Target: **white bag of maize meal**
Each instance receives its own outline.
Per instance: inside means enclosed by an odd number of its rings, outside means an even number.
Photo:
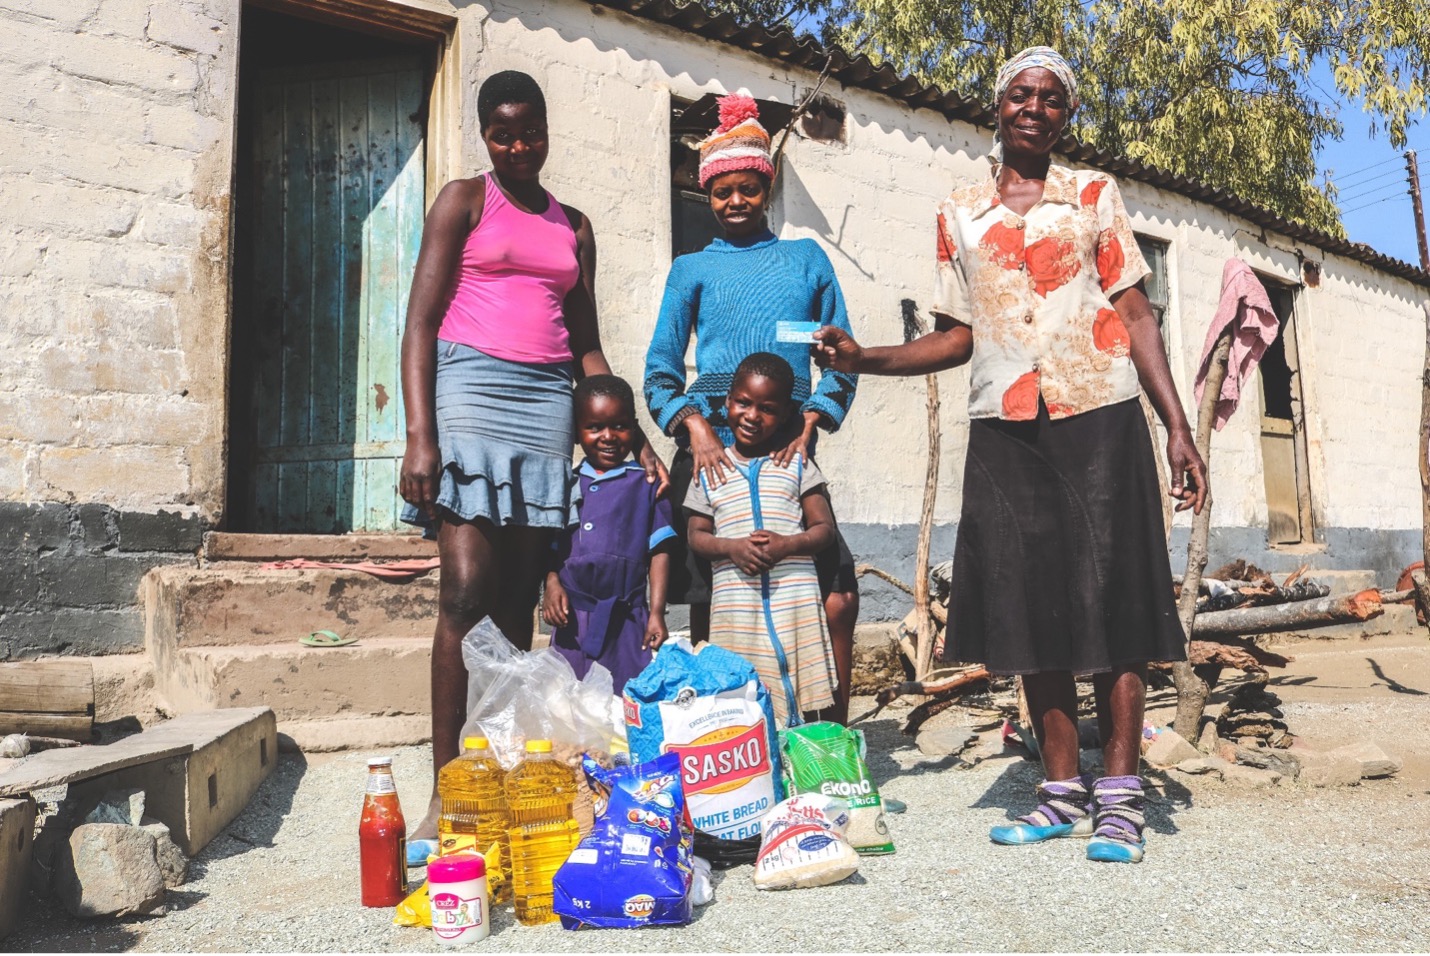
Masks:
[[[843,836],[850,817],[847,806],[842,799],[811,794],[792,797],[778,804],[762,821],[762,845],[755,864],[754,881],[757,889],[770,890],[824,886],[846,879],[858,871],[859,857]]]
[[[829,722],[814,722],[779,731],[782,761],[788,793],[793,794],[815,793],[842,798],[848,803],[850,819],[846,834],[849,843],[861,854],[893,853],[894,846],[886,821],[881,796],[871,777],[865,760],[866,746],[862,732]]]
[[[759,835],[762,816],[783,797],[776,730],[769,696],[753,668],[743,657],[706,642],[698,652],[685,640],[667,640],[643,671],[625,685],[624,696],[628,741],[635,762],[646,763],[669,751],[679,754],[683,790],[693,828],[723,840],[754,838]]]

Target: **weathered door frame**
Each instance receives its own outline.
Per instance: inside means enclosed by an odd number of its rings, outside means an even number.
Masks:
[[[244,5],[376,35],[427,42],[434,56],[428,96],[425,168],[425,205],[429,208],[443,185],[461,174],[462,65],[459,24],[455,16],[393,0],[241,0]],[[230,371],[231,357],[226,357],[223,393],[224,455],[219,501],[228,502],[232,491],[233,455],[232,436],[227,434],[234,398]],[[225,349],[231,348],[236,231],[230,211],[227,266],[229,287]],[[231,517],[225,504],[219,528],[227,526]],[[236,138],[233,171],[237,171]]]
[[[258,8],[326,23],[357,31],[402,39],[419,39],[432,44],[435,58],[428,102],[428,126],[426,132],[426,203],[429,208],[437,193],[447,182],[460,175],[461,75],[460,34],[456,17],[393,0],[242,0],[246,4]]]
[[[1287,282],[1265,274],[1257,275],[1273,296],[1278,292],[1285,296],[1290,308],[1281,323],[1280,337],[1284,356],[1290,375],[1291,432],[1298,528],[1300,540],[1293,543],[1279,543],[1268,540],[1269,548],[1311,546],[1320,539],[1313,501],[1310,473],[1310,454],[1307,426],[1304,367],[1301,358],[1299,344],[1299,323],[1303,286]],[[1258,432],[1265,436],[1268,422],[1263,406]],[[1263,373],[1259,368],[1257,374],[1259,384]],[[1268,520],[1268,539],[1271,534]]]

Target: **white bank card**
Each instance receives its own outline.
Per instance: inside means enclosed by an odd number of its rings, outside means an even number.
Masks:
[[[778,321],[776,325],[776,338],[779,343],[810,344],[814,342],[814,333],[822,327],[820,323],[811,321]]]

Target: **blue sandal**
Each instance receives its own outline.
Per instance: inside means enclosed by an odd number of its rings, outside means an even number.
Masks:
[[[435,839],[416,839],[407,841],[406,862],[408,867],[425,867],[428,862],[428,858],[437,854],[439,850],[439,841]]]
[[[993,843],[1003,845],[1023,845],[1043,842],[1052,839],[1065,837],[1088,838],[1095,832],[1091,815],[1087,815],[1072,823],[1048,826],[1041,826],[1025,823],[1016,823],[991,827],[989,836]]]

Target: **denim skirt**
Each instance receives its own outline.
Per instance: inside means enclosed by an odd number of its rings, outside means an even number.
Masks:
[[[529,364],[503,360],[458,343],[438,340],[435,392],[435,412],[442,467],[437,505],[460,520],[485,519],[500,527],[510,525],[560,529],[567,525],[572,474],[573,423],[572,400],[572,363]],[[402,512],[403,521],[423,528],[428,537],[435,535],[436,524],[409,503]]]

